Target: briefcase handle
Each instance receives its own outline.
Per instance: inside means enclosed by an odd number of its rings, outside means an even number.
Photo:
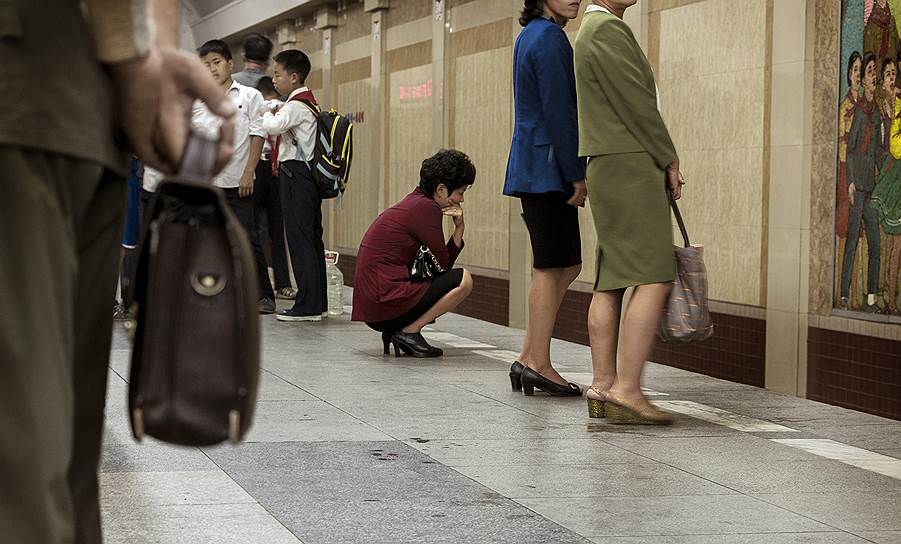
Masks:
[[[182,161],[177,176],[181,180],[206,186],[210,184],[216,160],[218,143],[218,138],[192,128],[188,136]]]

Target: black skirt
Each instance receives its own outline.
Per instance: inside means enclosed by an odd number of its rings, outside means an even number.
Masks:
[[[379,332],[393,333],[401,330],[417,320],[436,304],[439,300],[462,283],[463,277],[463,269],[458,268],[449,270],[433,279],[428,289],[417,304],[410,310],[401,316],[391,319],[378,322],[365,322],[369,327]]]
[[[519,193],[523,213],[522,214],[529,233],[533,256],[533,268],[538,269],[567,268],[582,263],[579,220],[577,207],[568,204],[569,197],[561,192],[550,192],[548,193]]]

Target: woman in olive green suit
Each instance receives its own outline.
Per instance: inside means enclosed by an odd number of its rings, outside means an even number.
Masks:
[[[641,392],[641,378],[645,360],[649,355],[661,312],[675,278],[675,269],[670,212],[666,191],[667,185],[679,199],[683,183],[676,151],[658,109],[654,76],[645,56],[622,17],[626,9],[638,0],[593,0],[585,13],[575,44],[575,64],[579,120],[580,156],[589,158],[586,181],[598,241],[596,281],[588,318],[593,364],[593,384],[588,392],[589,416],[606,417],[612,423],[671,424],[671,416],[654,408]],[[628,287],[635,287],[622,323],[623,331],[619,333],[623,296]]]

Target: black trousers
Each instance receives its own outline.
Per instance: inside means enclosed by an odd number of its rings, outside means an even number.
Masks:
[[[268,269],[256,229],[254,218],[253,197],[239,197],[237,188],[230,189],[224,189],[230,208],[244,228],[250,240],[254,254],[260,288],[259,299],[268,298],[274,300],[274,292],[269,278]]]
[[[298,291],[293,308],[295,312],[306,315],[319,315],[327,310],[326,279],[321,205],[322,201],[319,189],[306,164],[298,161],[281,162],[279,181],[287,242]]]
[[[875,294],[879,292],[880,255],[880,231],[878,223],[878,212],[870,206],[871,192],[856,191],[854,195],[854,201],[850,210],[848,234],[843,257],[841,296],[847,299],[850,295],[851,273],[855,254],[859,243],[861,222],[863,223],[867,241],[868,263],[867,294]]]
[[[257,166],[253,198],[254,204],[254,216],[257,228],[257,234],[261,244],[270,249],[271,262],[274,273],[275,287],[278,290],[291,286],[284,232],[284,225],[278,176],[272,175],[270,162],[261,160]]]

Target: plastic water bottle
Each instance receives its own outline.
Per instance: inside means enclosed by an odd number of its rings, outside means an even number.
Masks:
[[[339,253],[332,251],[326,251],[325,254],[327,284],[328,316],[340,316],[344,313],[343,296],[344,279],[343,274],[337,266]]]

